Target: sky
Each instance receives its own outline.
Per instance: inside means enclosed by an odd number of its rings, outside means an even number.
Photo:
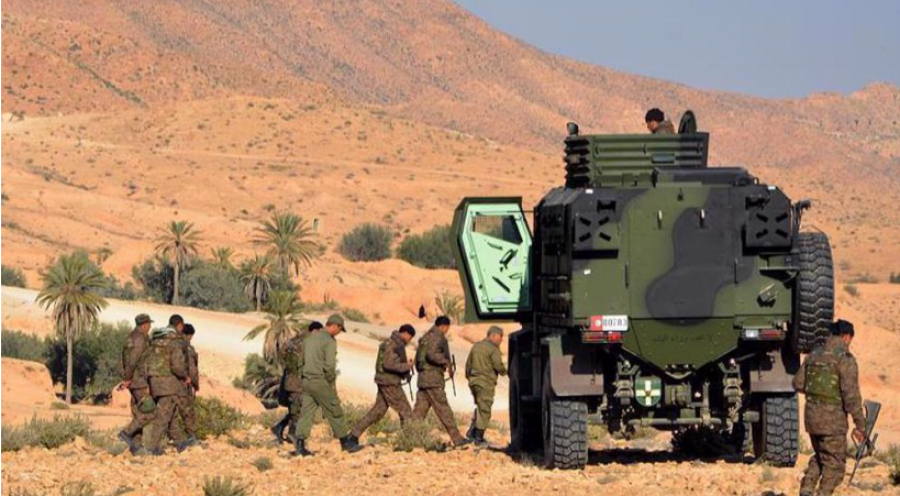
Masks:
[[[878,80],[900,85],[900,0],[678,0],[611,1],[606,0],[454,0],[460,5],[500,30],[548,52],[623,71],[683,83],[696,88],[732,91],[773,98],[795,98],[822,91],[849,93]]]

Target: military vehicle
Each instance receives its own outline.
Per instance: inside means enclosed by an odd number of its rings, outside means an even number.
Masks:
[[[469,321],[516,321],[522,328],[509,337],[510,418],[513,447],[542,452],[547,467],[580,468],[588,462],[588,418],[626,435],[639,427],[667,430],[714,429],[776,466],[794,465],[798,450],[798,400],[790,382],[803,354],[824,340],[833,314],[833,272],[830,243],[824,233],[801,231],[801,217],[810,201],[792,202],[779,187],[766,185],[740,167],[708,167],[709,133],[698,132],[693,114],[687,111],[677,134],[635,135],[579,135],[578,126],[570,122],[565,140],[565,186],[550,190],[535,207],[530,229],[519,198],[464,198],[456,209],[451,234]]]

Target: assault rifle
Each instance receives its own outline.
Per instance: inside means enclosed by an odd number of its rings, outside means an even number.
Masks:
[[[880,412],[881,404],[877,402],[867,400],[865,403],[866,416],[865,423],[864,439],[862,443],[857,444],[857,451],[855,457],[855,462],[853,470],[849,479],[848,484],[852,484],[853,479],[861,461],[864,457],[872,454],[875,450],[875,443],[879,435],[873,431]]]

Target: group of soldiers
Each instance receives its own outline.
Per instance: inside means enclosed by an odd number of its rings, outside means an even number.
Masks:
[[[195,409],[195,396],[199,388],[198,354],[190,343],[195,333],[193,325],[185,323],[180,314],[169,317],[168,326],[151,330],[152,320],[147,314],[140,314],[135,319],[136,328],[128,335],[123,348],[121,388],[128,389],[131,395],[132,422],[119,433],[119,439],[126,443],[133,454],[161,455],[167,436],[181,451],[197,444],[197,417]]]
[[[336,313],[329,317],[324,326],[318,322],[311,323],[306,331],[291,339],[279,353],[284,369],[278,401],[289,409],[287,415],[271,429],[279,442],[292,442],[296,456],[309,456],[313,454],[307,445],[316,411],[320,410],[344,451],[352,453],[363,449],[358,440],[369,427],[380,420],[391,408],[397,413],[402,424],[414,419],[423,420],[431,409],[449,435],[453,445],[459,447],[470,443],[485,444],[484,433],[489,424],[498,376],[508,373],[502,361],[499,345],[503,338],[503,330],[495,326],[488,330],[487,337],[472,348],[466,363],[465,373],[477,408],[465,438],[460,432],[445,392],[446,379],[452,379],[456,371],[455,357],[450,352],[447,336],[452,321],[446,316],[438,317],[431,328],[419,340],[414,359],[407,357],[407,347],[416,336],[416,329],[410,324],[402,325],[380,344],[376,360],[374,381],[377,387],[376,400],[365,416],[353,427],[348,426],[336,388],[336,335],[345,331],[343,318]],[[403,389],[404,384],[411,386],[413,375],[418,375],[415,405],[411,406]]]

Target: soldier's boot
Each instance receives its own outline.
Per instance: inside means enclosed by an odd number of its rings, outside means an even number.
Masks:
[[[466,438],[460,437],[460,439],[456,440],[453,441],[454,448],[457,448],[465,446],[470,444],[474,441],[473,440]]]
[[[476,446],[482,447],[488,444],[484,437],[485,431],[480,429],[474,429],[474,438],[473,440]]]
[[[294,456],[299,456],[303,457],[311,456],[315,455],[305,447],[305,441],[302,439],[297,439],[295,443],[295,451],[291,454]]]
[[[191,447],[200,445],[199,441],[193,437],[190,437],[182,441],[177,444],[177,450],[179,453]]]
[[[361,445],[360,445],[356,436],[351,435],[347,435],[339,440],[342,450],[349,453],[355,453],[365,448]]]
[[[137,453],[140,448],[133,438],[134,437],[130,436],[123,430],[118,435],[118,439],[125,443],[128,447],[131,454],[134,455]]]
[[[287,441],[284,437],[284,432],[288,425],[290,419],[286,417],[281,420],[270,429],[270,430],[274,435],[276,439],[279,443],[283,443]]]
[[[476,425],[477,409],[473,414],[471,422],[469,427],[465,435],[466,438],[474,441],[477,429],[476,430]]]

